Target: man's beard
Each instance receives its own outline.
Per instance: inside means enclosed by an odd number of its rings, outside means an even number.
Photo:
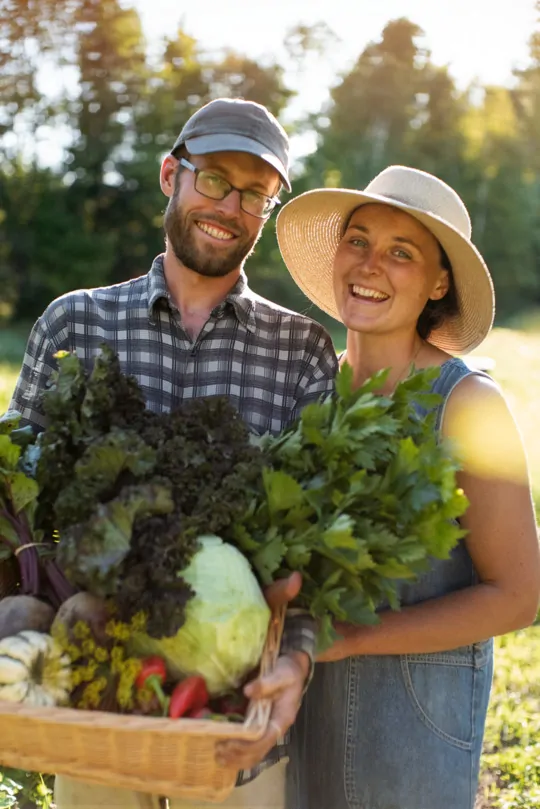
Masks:
[[[239,267],[253,251],[261,231],[250,237],[238,222],[230,222],[220,215],[212,214],[212,221],[235,233],[236,237],[228,252],[221,250],[214,251],[210,244],[202,247],[196,243],[194,231],[197,226],[195,222],[195,216],[191,221],[179,203],[176,191],[170,199],[164,216],[164,227],[167,239],[177,259],[187,268],[201,275],[208,277],[223,277]]]

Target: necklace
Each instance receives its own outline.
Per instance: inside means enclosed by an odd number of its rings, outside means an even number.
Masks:
[[[416,361],[424,344],[424,340],[421,340],[418,347],[415,352],[412,358],[409,360],[407,362],[400,372],[396,379],[394,386],[394,389],[398,383],[402,381],[403,376],[408,369],[415,364]],[[338,359],[340,367],[343,363],[347,361],[347,353],[345,349]]]
[[[419,345],[412,358],[403,368],[397,378],[394,387],[395,388],[400,381],[402,381],[404,375],[406,371],[414,365],[417,358],[423,346],[423,340],[421,340]]]

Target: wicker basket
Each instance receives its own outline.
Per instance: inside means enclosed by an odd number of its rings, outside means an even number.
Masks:
[[[217,765],[214,754],[217,742],[229,739],[256,740],[264,734],[268,724],[271,706],[268,700],[251,703],[244,725],[217,721],[142,717],[66,708],[36,708],[19,704],[0,702],[0,764],[26,770],[67,775],[87,782],[191,800],[218,803],[224,801],[234,788],[238,771]],[[284,618],[284,609],[273,616],[261,662],[261,673],[266,673],[274,667],[279,651]]]

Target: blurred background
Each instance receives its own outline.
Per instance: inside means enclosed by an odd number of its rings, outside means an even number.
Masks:
[[[190,114],[214,96],[242,96],[265,104],[279,117],[292,138],[294,194],[319,186],[363,187],[387,164],[400,163],[433,172],[456,188],[467,203],[473,222],[473,238],[492,269],[498,304],[496,328],[475,354],[478,364],[490,367],[508,397],[527,445],[536,502],[540,505],[540,93],[540,3],[529,0],[418,0],[351,3],[347,0],[273,0],[272,4],[215,0],[190,4],[165,0],[0,0],[0,413],[8,406],[31,324],[52,299],[71,289],[115,283],[147,272],[154,256],[163,250],[162,214],[166,203],[158,184],[159,163]],[[540,807],[540,630],[540,626],[498,640],[496,679],[485,750],[480,807]],[[271,219],[247,268],[251,284],[259,293],[324,322],[340,348],[344,331],[306,300],[291,281],[281,261]],[[16,789],[0,781],[0,808],[17,803]],[[33,781],[33,800],[51,801],[45,785]]]

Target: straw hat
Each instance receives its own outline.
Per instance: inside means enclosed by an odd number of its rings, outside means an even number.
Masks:
[[[334,257],[346,223],[354,210],[363,204],[372,203],[387,204],[406,212],[421,222],[436,237],[451,262],[460,314],[448,319],[428,337],[429,342],[451,353],[466,353],[479,345],[491,329],[495,308],[494,289],[489,271],[481,255],[471,241],[471,222],[464,203],[454,190],[433,175],[409,167],[391,166],[375,177],[363,191],[343,189],[319,189],[307,192],[285,204],[277,219],[277,237],[283,258],[293,278],[301,289],[318,307],[340,320],[335,300],[332,278]]]

